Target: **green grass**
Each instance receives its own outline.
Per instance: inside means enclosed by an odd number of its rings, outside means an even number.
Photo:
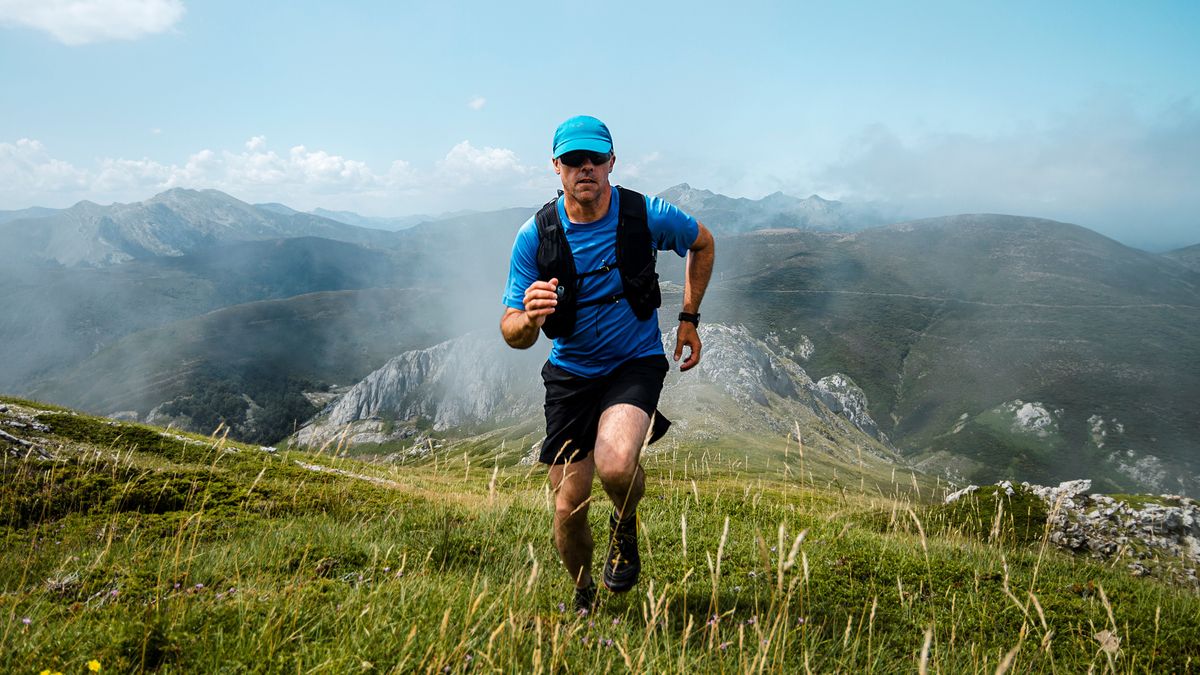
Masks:
[[[917,501],[904,472],[891,490],[859,487],[848,475],[837,486],[803,479],[795,454],[769,472],[748,473],[734,451],[681,450],[647,457],[648,491],[640,511],[644,576],[635,592],[620,597],[602,592],[599,611],[583,618],[559,607],[571,594],[549,537],[550,501],[542,469],[494,466],[481,455],[439,452],[420,463],[397,467],[287,450],[272,454],[217,439],[167,440],[150,428],[53,413],[40,416],[52,429],[43,441],[64,446],[57,461],[5,459],[1,467],[0,670],[85,672],[87,660],[98,659],[106,672],[596,672],[608,670],[650,672],[914,672],[995,672],[1008,654],[1013,672],[1185,672],[1197,668],[1200,598],[1188,591],[1059,553],[1045,546],[1034,514],[1019,501],[982,494],[957,512]],[[1108,655],[1094,636],[1105,629],[1121,638],[1119,651]],[[599,542],[609,506],[598,501],[590,517]],[[990,535],[999,502],[1003,536]]]
[[[1135,510],[1141,510],[1150,505],[1161,506],[1172,506],[1177,507],[1182,505],[1182,500],[1177,497],[1141,494],[1133,494],[1115,493],[1108,496],[1116,501],[1125,503],[1126,505]]]

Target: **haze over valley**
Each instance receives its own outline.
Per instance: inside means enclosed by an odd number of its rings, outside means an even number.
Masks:
[[[1087,475],[1105,489],[1200,492],[1200,413],[1192,404],[1200,395],[1200,299],[1200,278],[1192,247],[1157,255],[1131,248],[1077,225],[1021,216],[977,214],[892,223],[880,206],[774,194],[759,200],[735,199],[683,184],[662,193],[712,228],[718,239],[717,269],[704,304],[705,364],[695,374],[671,376],[662,410],[677,423],[677,443],[739,446],[764,457],[804,435],[956,482],[1014,479],[1048,482]],[[419,223],[362,225],[352,214],[303,213],[277,203],[250,205],[215,190],[174,189],[141,202],[8,212],[0,222],[0,240],[11,261],[0,273],[7,292],[0,301],[0,390],[110,415],[209,432],[221,424],[239,439],[270,445],[292,440],[320,444],[348,430],[350,441],[385,456],[424,445],[500,440],[518,462],[538,439],[541,401],[535,375],[546,344],[518,353],[504,346],[495,328],[513,235],[535,207],[456,214]],[[681,260],[667,253],[659,258],[665,298],[661,318],[668,349],[682,280]]]

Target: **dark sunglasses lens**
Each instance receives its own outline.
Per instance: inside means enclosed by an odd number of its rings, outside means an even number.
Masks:
[[[585,161],[590,161],[594,165],[598,165],[603,163],[608,160],[608,155],[594,152],[593,151],[574,151],[566,153],[560,157],[561,161],[568,166],[573,167],[579,167],[583,165]]]

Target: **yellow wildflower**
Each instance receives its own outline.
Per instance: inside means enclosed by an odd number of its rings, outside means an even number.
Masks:
[[[88,670],[92,672],[100,672],[101,668],[101,664],[98,660],[92,659],[87,664]]]

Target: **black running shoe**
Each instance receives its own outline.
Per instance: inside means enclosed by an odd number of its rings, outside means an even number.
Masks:
[[[636,513],[618,523],[615,511],[610,518],[610,545],[603,573],[604,584],[611,591],[617,593],[627,592],[636,585],[640,572],[640,559],[637,540],[637,522]]]
[[[586,587],[582,588],[576,587],[574,598],[574,608],[577,613],[588,613],[593,612],[596,600],[597,588],[593,581]]]

